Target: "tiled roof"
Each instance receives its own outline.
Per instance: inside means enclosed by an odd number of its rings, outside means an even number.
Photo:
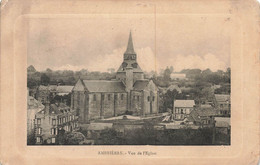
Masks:
[[[148,80],[137,80],[134,84],[134,88],[132,89],[137,90],[144,90],[144,89],[147,85],[149,82]]]
[[[230,101],[230,95],[220,94],[215,94],[216,101],[219,102],[226,102]]]
[[[115,81],[99,80],[83,80],[83,81],[85,85],[85,86],[89,92],[125,92],[125,88],[124,84],[120,81]]]
[[[194,100],[175,100],[174,103],[174,107],[193,107],[195,104]]]

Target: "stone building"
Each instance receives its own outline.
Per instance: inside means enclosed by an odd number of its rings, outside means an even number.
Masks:
[[[173,118],[176,120],[183,120],[184,118],[189,116],[192,110],[193,112],[195,104],[194,100],[174,100],[173,113]]]
[[[55,144],[56,142],[56,137],[58,134],[60,130],[70,131],[70,132],[74,130],[78,127],[78,119],[75,113],[77,112],[71,110],[70,107],[69,107],[62,103],[56,104],[51,104],[50,105],[48,101],[46,101],[45,108],[37,113],[36,112],[35,119],[35,130],[36,144]]]
[[[41,102],[37,101],[36,99],[31,96],[29,96],[29,90],[28,88],[27,97],[27,135],[31,134],[32,132],[33,134],[34,128],[34,121],[36,113],[37,113],[42,110],[44,109],[43,103],[42,105]]]
[[[108,81],[106,80],[83,80],[79,79],[74,87],[72,91],[71,102],[71,108],[76,110],[76,111],[79,116],[79,121],[83,123],[87,123],[93,119],[105,118],[124,114],[128,114],[142,116],[158,113],[158,89],[152,80],[144,79],[144,74],[137,62],[137,56],[134,50],[131,32],[130,32],[127,49],[124,54],[123,61],[118,70],[116,74],[116,79]]]
[[[215,94],[214,96],[213,103],[214,101],[214,105],[217,110],[218,115],[221,116],[230,116],[231,108],[231,106],[230,95],[222,94]]]

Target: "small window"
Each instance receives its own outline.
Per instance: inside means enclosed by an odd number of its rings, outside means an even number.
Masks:
[[[39,137],[37,137],[36,140],[37,143],[40,143],[41,142],[41,138]]]
[[[148,103],[150,100],[150,96],[148,96],[147,99]]]
[[[55,138],[53,138],[51,139],[52,143],[55,143]]]
[[[104,99],[104,95],[101,95],[101,99],[103,102]]]
[[[51,128],[51,135],[55,135],[56,133],[56,132],[55,128]]]
[[[41,124],[41,119],[37,119],[37,124]]]
[[[114,97],[115,100],[117,100],[117,94],[115,94]]]
[[[93,101],[96,101],[96,95],[94,93],[93,97]]]
[[[108,93],[108,99],[110,102],[111,97],[110,93],[109,95]]]
[[[40,128],[37,129],[37,134],[39,134],[40,135],[42,131],[42,129]]]
[[[52,125],[56,125],[56,119],[52,119]]]
[[[153,102],[155,100],[155,96],[153,96]]]
[[[122,93],[121,95],[121,100],[125,99],[124,98],[124,95]]]
[[[138,97],[137,95],[137,101],[141,100],[140,99],[139,95]]]

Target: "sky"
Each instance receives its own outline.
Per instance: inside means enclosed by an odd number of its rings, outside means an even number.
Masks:
[[[176,73],[184,69],[191,69],[198,68],[203,70],[208,68],[213,71],[224,70],[230,66],[230,19],[227,17],[207,17],[196,15],[156,15],[156,16],[148,14],[144,15],[133,14],[125,15],[91,15],[79,17],[33,18],[29,20],[27,59],[27,65],[33,65],[38,71],[42,71],[48,68],[55,70],[77,70],[86,69],[90,71],[99,71],[104,72],[111,68],[118,69],[123,60],[123,55],[126,49],[130,30],[132,31],[133,42],[135,51],[137,54],[137,62],[144,71],[158,71],[172,65]]]

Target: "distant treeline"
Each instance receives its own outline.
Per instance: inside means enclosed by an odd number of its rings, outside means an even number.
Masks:
[[[49,68],[44,71],[39,72],[32,65],[27,68],[27,86],[30,88],[40,85],[58,85],[56,84],[65,85],[75,85],[76,81],[80,78],[84,79],[99,80],[108,80],[115,79],[115,73],[116,75],[115,69],[108,69],[108,72],[91,72],[85,69],[78,71],[67,70],[59,71],[54,71]],[[188,80],[179,80],[181,86],[186,86],[193,85],[189,82],[193,81],[202,83],[202,85],[215,84],[226,84],[226,83],[230,84],[230,67],[226,71],[218,70],[217,72],[213,72],[209,69],[204,70],[196,69],[184,69],[179,73],[185,73]],[[173,73],[173,67],[167,67],[166,69],[162,70],[159,74],[153,71],[149,72],[145,72],[145,77],[153,79],[155,83],[159,86],[164,87],[168,87],[172,81],[170,77],[171,73]]]

